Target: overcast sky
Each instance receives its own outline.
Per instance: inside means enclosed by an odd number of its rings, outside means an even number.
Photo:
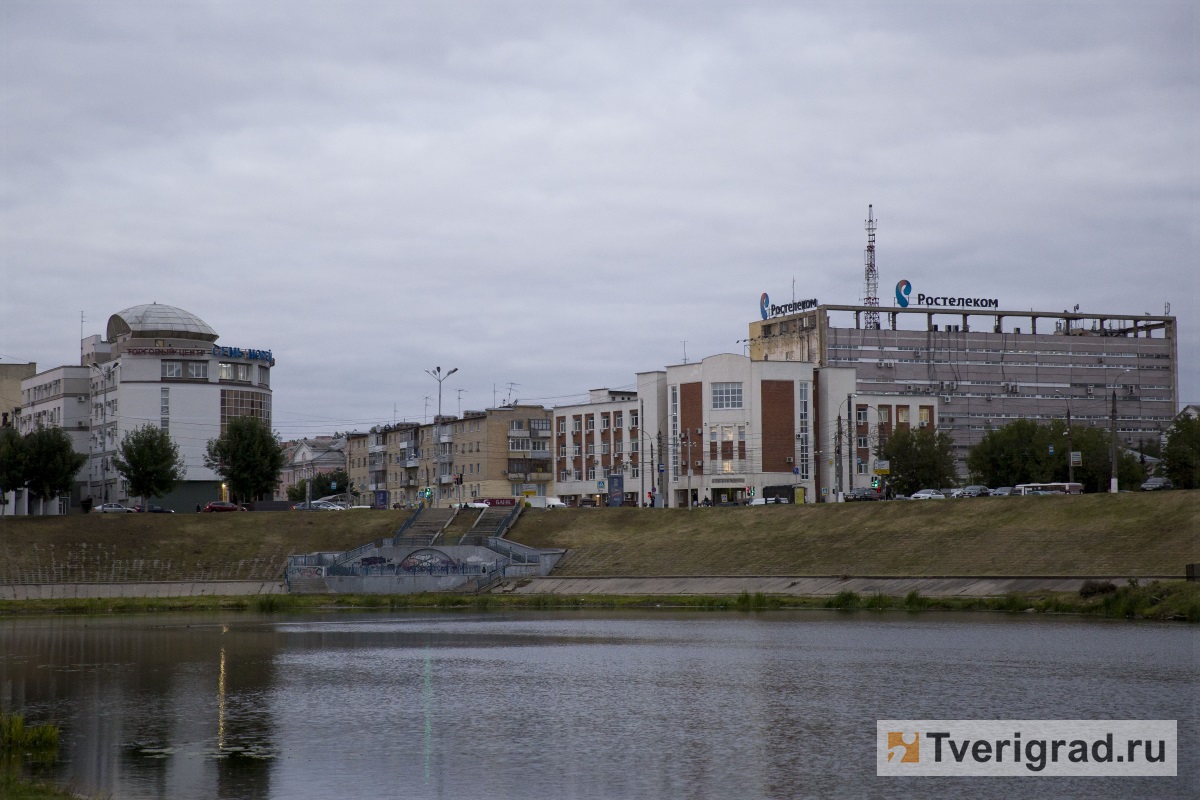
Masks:
[[[998,298],[1002,308],[1162,314],[1166,302],[1180,319],[1181,400],[1200,401],[1197,258],[1200,20],[1192,2],[867,3],[727,2],[71,2],[6,0],[0,6],[0,360],[78,364],[78,334],[102,333],[111,313],[153,301],[188,309],[218,330],[221,345],[273,349],[274,425],[285,438],[423,417],[436,411],[437,385],[424,370],[459,368],[444,384],[443,411],[484,408],[509,399],[550,405],[581,400],[592,387],[632,387],[636,372],[724,352],[740,353],[763,291],[776,303],[796,297],[857,304],[863,293],[864,217],[874,203],[881,302],[889,306],[898,279],[948,294]]]

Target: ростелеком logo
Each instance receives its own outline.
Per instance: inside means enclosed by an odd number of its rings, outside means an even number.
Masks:
[[[902,732],[888,731],[887,736],[887,763],[920,763],[920,734],[916,732],[909,734]],[[911,741],[905,737],[911,737]]]
[[[764,292],[760,299],[760,311],[763,319],[765,320],[769,318],[769,299],[768,294]]]
[[[895,292],[897,303],[901,308],[905,308],[909,306],[909,302],[908,298],[911,293],[911,285],[908,280],[902,279],[897,283]]]

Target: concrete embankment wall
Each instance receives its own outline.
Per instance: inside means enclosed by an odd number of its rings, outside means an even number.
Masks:
[[[900,598],[915,590],[925,597],[982,597],[1003,596],[1013,592],[1078,592],[1086,579],[1078,577],[834,577],[723,576],[701,577],[549,577],[532,579],[498,589],[502,593],[569,595],[679,596],[684,595],[734,596],[742,593],[818,597],[833,596],[850,590],[866,597],[877,593]],[[1101,576],[1090,580],[1113,582],[1116,586],[1126,585],[1127,577]],[[1178,580],[1178,577],[1143,577],[1137,578],[1143,584],[1156,580]]]
[[[49,600],[115,598],[168,598],[198,596],[235,596],[285,593],[285,587],[281,582],[259,581],[177,581],[173,582],[85,583],[59,583],[0,585],[0,600]]]

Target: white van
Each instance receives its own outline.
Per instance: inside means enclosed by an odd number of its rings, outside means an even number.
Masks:
[[[556,496],[534,496],[525,498],[530,507],[547,509],[564,508],[568,506]]]

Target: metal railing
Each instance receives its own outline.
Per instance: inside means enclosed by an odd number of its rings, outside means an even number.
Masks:
[[[403,538],[406,531],[414,525],[416,521],[420,518],[424,510],[423,507],[417,509],[402,525],[393,535],[393,546],[398,546],[399,541]]]
[[[496,537],[489,537],[486,541],[486,546],[490,549],[503,555],[514,563],[531,564],[541,564],[541,556],[538,550],[518,543]]]
[[[449,576],[453,575],[472,576],[488,576],[502,571],[499,561],[487,564],[456,564],[428,565],[406,568],[397,563],[361,566],[339,565],[329,566],[326,574],[332,576],[381,577],[428,576]]]
[[[380,549],[392,543],[395,539],[378,539],[341,554],[334,559],[330,567],[339,566],[351,561],[365,553],[376,549]]]

